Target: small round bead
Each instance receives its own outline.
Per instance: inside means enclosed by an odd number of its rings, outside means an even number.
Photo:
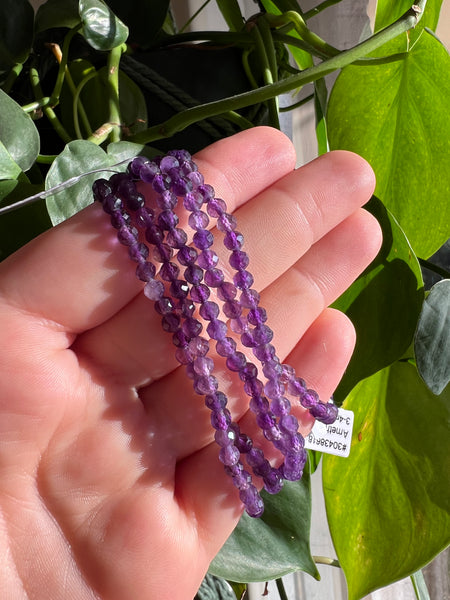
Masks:
[[[152,186],[154,190],[158,193],[162,193],[170,188],[171,179],[168,175],[162,174],[156,174],[152,181]]]
[[[145,235],[148,242],[154,245],[162,244],[164,238],[164,234],[161,230],[157,225],[152,224],[146,228]]]
[[[153,263],[147,262],[142,262],[137,265],[136,270],[136,274],[138,278],[142,281],[147,282],[153,279],[156,273],[156,269]]]
[[[146,284],[144,288],[144,292],[145,296],[151,300],[156,301],[162,297],[164,293],[164,286],[161,281],[154,280],[149,280]]]
[[[256,518],[261,516],[264,511],[264,504],[262,499],[257,489],[252,485],[247,488],[239,491],[239,496],[245,507],[246,512],[252,517]]]
[[[233,332],[239,334],[243,334],[248,328],[248,323],[245,317],[241,316],[234,319],[231,319],[230,323],[230,327]]]
[[[190,295],[192,300],[197,303],[202,303],[209,299],[210,291],[208,287],[202,283],[191,288]]]
[[[236,297],[237,292],[237,288],[232,283],[228,282],[224,282],[218,287],[217,292],[219,299],[223,301],[232,300]]]
[[[226,360],[226,364],[228,368],[232,371],[239,371],[244,368],[247,362],[245,355],[241,352],[236,352],[228,357]]]
[[[275,348],[270,344],[266,344],[266,345],[255,348],[253,350],[254,355],[262,362],[264,362],[272,359],[275,355]]]
[[[192,183],[194,189],[204,184],[204,178],[202,174],[198,171],[192,171],[186,175],[187,179]],[[203,198],[202,201],[203,203]]]
[[[171,282],[170,288],[170,292],[173,297],[179,299],[184,299],[189,292],[189,287],[185,281],[180,280],[176,280]]]
[[[202,356],[206,356],[209,350],[209,344],[208,340],[200,336],[197,336],[189,341],[189,349],[192,353],[194,355],[198,357]]]
[[[186,210],[191,211],[198,210],[202,207],[203,203],[203,198],[201,194],[197,192],[193,192],[186,194],[183,200],[183,205]]]
[[[291,414],[286,415],[282,415],[279,421],[279,426],[281,430],[287,433],[293,434],[297,432],[299,424],[295,416]]]
[[[169,314],[173,312],[175,307],[173,301],[170,297],[164,296],[163,297],[156,301],[154,307],[156,311],[157,312],[162,315],[164,315]]]
[[[230,231],[225,234],[223,242],[226,248],[230,250],[240,250],[244,242],[244,236],[239,232],[234,231]]]
[[[160,243],[159,245],[153,248],[153,257],[155,261],[163,263],[170,261],[173,255],[173,249],[169,245],[164,243]]]
[[[180,319],[177,315],[173,313],[169,313],[169,314],[164,315],[162,319],[162,327],[165,331],[173,333],[174,332],[179,328],[180,323]]]
[[[156,197],[156,204],[160,209],[165,210],[173,210],[176,206],[178,201],[176,195],[169,190],[165,190],[160,194]]]
[[[207,211],[210,216],[214,218],[218,218],[219,217],[226,212],[226,206],[225,202],[221,199],[217,198],[213,198],[208,201],[207,206]]]
[[[269,403],[265,397],[261,396],[255,396],[257,395],[253,396],[252,397],[250,401],[249,406],[252,411],[253,412],[257,414],[263,412],[267,412],[269,409]]]
[[[310,409],[316,405],[320,402],[318,395],[314,390],[312,390],[308,389],[301,393],[300,400],[301,403],[304,408]]]
[[[202,324],[198,320],[191,317],[184,320],[182,324],[182,330],[189,339],[199,336],[203,328]]]
[[[244,390],[248,396],[261,396],[263,393],[263,383],[256,378],[252,378],[254,379],[249,379],[245,381],[244,386]]]
[[[187,241],[187,235],[185,231],[179,228],[174,228],[168,232],[166,239],[168,245],[173,248],[180,249],[184,247]]]
[[[289,400],[282,396],[272,399],[270,406],[273,414],[280,417],[280,416],[289,414],[291,406]]]
[[[248,312],[247,316],[249,323],[256,326],[267,321],[267,314],[265,309],[261,307],[257,307],[255,308],[251,308]]]
[[[218,391],[213,394],[207,395],[205,399],[205,405],[210,409],[214,411],[219,411],[226,407],[227,403],[227,398],[223,392]]]
[[[205,211],[197,210],[192,212],[189,216],[188,221],[189,226],[193,229],[198,231],[204,229],[208,226],[209,222],[209,218]]]
[[[196,249],[192,247],[186,246],[180,249],[177,255],[178,260],[182,265],[187,266],[194,263],[197,259],[198,254]]]
[[[260,294],[256,290],[252,289],[244,289],[240,296],[240,302],[243,307],[251,309],[257,307],[260,301]]]
[[[283,396],[285,391],[285,387],[276,380],[269,380],[264,387],[264,392],[266,396],[270,399],[274,399]]]
[[[191,317],[195,311],[195,305],[190,298],[186,297],[185,298],[181,300],[179,307],[180,310],[183,317]]]
[[[157,221],[159,226],[162,230],[168,231],[176,227],[179,221],[178,216],[171,210],[164,210],[159,213]]]
[[[145,206],[141,208],[136,212],[136,220],[139,226],[143,227],[147,227],[153,224],[154,212],[149,208]]]
[[[222,213],[218,218],[217,223],[217,227],[219,231],[226,232],[232,231],[236,228],[237,224],[236,218],[232,215],[228,213]]]
[[[243,270],[244,271],[239,271],[234,275],[233,279],[234,285],[238,288],[242,290],[251,288],[254,281],[253,275],[249,271]]]
[[[207,327],[207,333],[211,339],[220,340],[225,338],[227,331],[227,327],[226,323],[218,319],[210,321]]]
[[[145,261],[148,257],[149,253],[149,249],[145,244],[141,243],[136,243],[129,246],[128,252],[131,259],[135,262],[141,263]]]
[[[210,374],[214,367],[214,362],[211,358],[205,356],[197,357],[193,363],[194,371],[199,375],[210,375]]]
[[[237,270],[245,270],[249,263],[249,259],[248,255],[244,252],[239,250],[234,250],[231,254],[229,258],[229,262],[232,267]]]
[[[112,187],[109,181],[103,178],[98,178],[93,184],[92,189],[95,199],[101,202],[110,194],[112,193]]]
[[[120,243],[127,246],[130,246],[136,242],[138,236],[138,232],[136,228],[127,226],[122,226],[118,231],[117,237]]]
[[[253,442],[251,438],[247,435],[243,433],[240,433],[238,437],[236,438],[235,445],[241,453],[247,453],[251,450],[253,446]]]
[[[306,391],[306,384],[304,380],[300,378],[295,378],[293,379],[292,379],[288,382],[287,387],[289,393],[295,396],[302,396]],[[317,400],[318,402],[318,398],[317,396]]]
[[[217,390],[218,386],[217,379],[211,375],[206,376],[198,376],[194,382],[194,388],[197,393],[202,394],[210,394]]]
[[[152,183],[156,175],[160,174],[160,170],[158,166],[153,162],[148,161],[143,163],[139,169],[139,176],[142,181],[148,183]]]
[[[206,270],[210,269],[215,268],[219,260],[218,256],[215,251],[209,249],[205,249],[199,254],[198,259],[198,265],[202,268]]]
[[[233,430],[229,429],[225,430],[217,429],[214,436],[217,444],[222,447],[234,444],[235,442],[236,436]]]
[[[224,338],[219,340],[216,345],[216,350],[219,355],[225,357],[232,355],[236,350],[236,343],[233,339],[229,337]]]
[[[195,264],[191,264],[185,269],[184,274],[186,280],[194,285],[200,284],[203,278],[203,270]]]
[[[283,485],[283,479],[278,469],[272,469],[271,472],[266,475],[263,480],[264,482],[264,489],[270,494],[276,494],[282,489]]]
[[[179,177],[172,183],[172,187],[173,191],[176,195],[181,197],[185,195],[193,190],[193,183],[187,178],[183,177]]]
[[[180,270],[177,264],[172,262],[167,262],[162,265],[159,273],[161,278],[166,281],[172,281],[177,279]]]
[[[232,444],[222,447],[219,453],[219,458],[222,463],[228,466],[234,465],[238,462],[240,458],[240,454],[236,447]]]
[[[221,429],[226,430],[231,422],[231,416],[229,412],[225,407],[221,409],[215,410],[211,413],[211,423],[214,429]],[[210,396],[210,394],[207,395]]]
[[[161,171],[166,173],[171,169],[179,167],[179,162],[176,157],[169,155],[165,155],[167,156],[162,157],[159,167]]]
[[[224,276],[223,272],[219,269],[214,268],[206,271],[205,274],[205,282],[208,286],[213,287],[217,287],[222,284],[224,280]]]
[[[213,235],[210,231],[206,230],[200,230],[195,233],[193,237],[193,242],[197,248],[203,250],[209,248],[213,244],[214,240]]]
[[[215,194],[214,189],[211,185],[207,184],[203,184],[197,188],[197,191],[202,195],[203,199],[204,202],[208,202],[209,200],[213,199]]]
[[[209,301],[205,301],[200,308],[200,315],[206,320],[214,320],[218,318],[219,312],[219,306],[215,302]]]
[[[231,301],[226,301],[223,306],[223,311],[225,315],[229,318],[234,319],[240,316],[242,312],[242,308],[239,302],[238,302],[234,300],[229,300]]]

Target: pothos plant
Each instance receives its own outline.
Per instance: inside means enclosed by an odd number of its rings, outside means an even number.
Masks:
[[[450,528],[448,486],[450,371],[450,271],[438,252],[450,237],[450,124],[447,113],[450,94],[450,58],[435,32],[442,0],[378,0],[372,34],[347,51],[334,47],[314,33],[314,25],[337,0],[320,1],[314,9],[302,11],[301,0],[263,0],[255,3],[255,16],[245,21],[236,0],[216,0],[227,25],[226,30],[187,32],[187,24],[175,24],[170,0],[46,0],[35,13],[28,0],[1,0],[0,11],[0,261],[42,231],[71,216],[91,200],[91,184],[106,169],[124,170],[127,159],[181,147],[193,152],[222,137],[262,123],[280,127],[280,113],[311,101],[315,108],[318,154],[337,148],[355,151],[372,163],[378,186],[369,207],[382,226],[385,241],[377,258],[335,305],[352,319],[358,334],[355,354],[335,394],[335,401],[356,414],[350,456],[346,459],[311,452],[308,471],[301,482],[288,484],[280,494],[265,498],[266,510],[261,520],[245,516],[211,566],[210,573],[231,581],[238,598],[245,592],[247,582],[277,579],[281,597],[285,597],[280,577],[299,569],[318,579],[317,563],[328,559],[310,556],[310,475],[322,459],[323,487],[329,525],[338,560],[347,580],[349,600],[357,600],[374,590],[411,574],[418,599],[428,598],[420,569],[448,545]],[[340,72],[330,92],[323,77],[335,71]],[[292,97],[291,105],[281,109],[277,98],[282,94]],[[424,273],[433,274],[433,285],[424,286]]]

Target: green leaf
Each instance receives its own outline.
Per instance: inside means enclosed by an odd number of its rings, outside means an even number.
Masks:
[[[94,49],[106,51],[116,47],[120,45],[126,41],[128,36],[128,29],[124,23],[114,15],[114,14],[102,0],[79,0],[79,13],[82,23],[82,33],[86,40]]]
[[[450,440],[448,433],[450,398],[449,389],[436,398],[427,388],[418,375],[414,365],[407,362],[398,362],[360,383],[347,398],[344,407],[355,412],[354,432],[350,455],[346,458],[323,455],[323,484],[329,525],[335,549],[347,580],[350,600],[358,600],[372,591],[412,574],[433,559],[450,542],[450,503],[448,491]]]
[[[421,570],[420,570],[415,573],[411,575],[411,578],[417,600],[431,600],[423,574]]]
[[[401,228],[395,219],[377,198],[373,197],[366,207],[377,219],[381,226],[383,234],[383,244],[377,257],[352,285],[333,305],[347,315],[355,326],[357,337],[356,346],[350,363],[335,393],[335,399],[340,404],[355,385],[364,378],[389,365],[402,356],[413,339],[424,296],[421,270],[418,262]]]
[[[377,5],[374,31],[376,32],[393,23],[411,8],[411,0],[397,0],[394,2],[391,0],[377,0]],[[428,0],[426,6],[425,11],[416,29],[420,30],[426,27],[434,31],[438,23],[439,15],[443,0]]]
[[[34,11],[28,0],[1,0],[0,5],[0,71],[7,70],[17,63],[24,63],[28,55],[32,44],[33,36]]]
[[[242,31],[244,24],[244,19],[239,6],[237,0],[217,0],[217,5],[223,16],[231,32],[232,31]]]
[[[22,171],[20,167],[17,164],[12,158],[8,151],[2,142],[0,140],[0,180],[13,180],[17,178]]]
[[[32,120],[13,99],[8,96],[4,91],[0,90],[0,140],[6,149],[13,161],[19,166],[22,171],[27,171],[34,163],[39,152],[40,142],[39,134]]]
[[[290,572],[302,570],[317,578],[320,578],[310,553],[309,540],[311,505],[309,474],[305,473],[301,481],[293,483],[288,482],[280,493],[274,496],[264,493],[265,510],[261,518],[254,519],[244,514],[235,530],[210,566],[210,573],[237,582],[256,582],[277,578]]]
[[[128,43],[135,44],[145,49],[153,44],[157,35],[161,30],[164,24],[169,8],[170,0],[128,0],[124,3],[123,0],[107,0],[107,3],[114,12],[129,28],[129,36]]]
[[[446,279],[434,284],[423,304],[414,341],[414,352],[418,371],[428,387],[435,394],[441,394],[450,380],[450,280]]]
[[[76,183],[70,187],[47,198],[47,207],[53,225],[58,224],[81,210],[93,202],[92,185],[95,180],[102,177],[110,177],[113,172],[120,172],[125,170],[126,164],[115,166],[120,155],[120,160],[131,159],[138,154],[143,147],[139,145],[128,143],[123,147],[121,142],[114,144],[111,153],[107,153],[94,143],[84,140],[75,140],[66,145],[63,151],[54,161],[47,175],[46,182],[46,190],[63,183],[73,177],[77,177],[96,169],[105,169],[104,173],[99,172],[84,176]]]
[[[63,27],[71,29],[80,24],[80,16],[78,10],[78,0],[48,0],[38,8],[35,20],[35,30],[39,32],[52,28],[56,28]]]
[[[329,151],[326,117],[325,116],[327,101],[327,88],[324,79],[322,78],[314,82],[314,100],[316,124],[316,134],[318,145],[318,154],[321,155]]]
[[[379,65],[345,67],[332,89],[328,111],[328,128],[330,147],[351,150],[365,157],[374,168],[377,178],[376,194],[399,221],[416,253],[427,258],[450,237],[450,170],[447,165],[450,152],[450,121],[447,116],[450,93],[450,58],[444,47],[425,30],[420,39],[403,59]]]
[[[228,582],[231,587],[232,588],[237,600],[239,600],[243,599],[248,587],[247,584],[243,583],[238,583],[230,581],[228,581]]]

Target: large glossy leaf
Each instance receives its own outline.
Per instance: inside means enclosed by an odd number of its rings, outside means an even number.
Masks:
[[[52,28],[65,27],[70,29],[77,26],[80,22],[80,16],[78,10],[78,0],[48,0],[38,8],[35,21],[35,28],[37,32]]]
[[[33,30],[34,12],[28,0],[1,0],[0,5],[0,71],[10,68],[16,63],[23,63],[26,59],[32,44],[33,34]]]
[[[4,145],[0,139],[0,180],[12,180],[17,178],[22,171],[21,169],[13,159]]]
[[[402,16],[407,11],[411,8],[411,0],[377,0],[377,4],[374,31],[376,32],[392,23]],[[440,10],[443,0],[427,0],[425,11],[420,20],[416,29],[420,32],[425,27],[435,30],[438,22]]]
[[[145,49],[155,42],[155,38],[162,28],[166,18],[169,7],[170,0],[128,0],[125,2],[122,0],[107,0],[107,3],[114,12],[129,28],[129,44],[136,44]]]
[[[126,167],[126,163],[116,166],[117,162],[135,157],[141,151],[142,146],[129,143],[122,149],[120,141],[114,145],[111,153],[107,153],[93,143],[85,140],[75,140],[66,145],[63,151],[54,161],[48,173],[46,180],[46,190],[56,186],[72,178],[97,169],[105,169],[104,173],[99,172],[84,176],[72,186],[47,198],[47,207],[53,225],[58,224],[81,210],[93,202],[92,191],[92,185],[95,180],[101,177],[110,177],[113,172],[123,171]]]
[[[356,347],[349,365],[335,394],[336,402],[341,403],[350,391],[358,382],[395,361],[403,355],[413,339],[423,300],[423,283],[419,264],[402,230],[395,219],[378,199],[373,197],[367,207],[380,223],[383,233],[383,244],[378,256],[346,292],[332,306],[345,312],[354,324],[357,335]]]
[[[450,58],[446,49],[425,30],[419,40],[403,59],[380,65],[345,67],[332,90],[328,111],[328,128],[330,147],[352,150],[364,156],[373,166],[377,177],[376,194],[399,221],[417,255],[427,258],[444,243],[450,235],[450,170],[447,165],[450,152],[450,121],[448,117],[448,100],[450,96]]]
[[[238,582],[255,582],[273,579],[294,571],[302,570],[318,578],[318,573],[310,554],[309,541],[311,503],[309,475],[305,473],[300,482],[286,484],[283,490],[275,496],[264,494],[265,510],[261,518],[254,519],[244,514],[235,530],[211,565],[210,572],[221,577]]]
[[[92,47],[98,50],[110,50],[118,46],[126,41],[128,36],[128,28],[110,9],[102,0],[79,0],[79,14],[83,25],[82,32],[85,38]]]
[[[0,141],[6,149],[13,161],[19,166],[22,171],[27,171],[35,161],[39,151],[40,141],[38,132],[32,120],[13,99],[0,89]]]
[[[335,549],[347,580],[350,600],[358,600],[373,590],[414,573],[441,551],[450,542],[450,498],[448,493],[450,469],[450,439],[448,428],[450,413],[450,391],[446,390],[439,396],[434,396],[420,379],[414,366],[408,362],[398,362],[360,383],[346,400],[345,407],[355,412],[354,432],[349,458],[341,458],[326,454],[323,458],[323,481],[328,520]]]
[[[414,352],[419,373],[431,391],[436,394],[440,394],[450,381],[450,280],[446,279],[439,282],[434,285],[424,302],[417,328],[414,343]]]

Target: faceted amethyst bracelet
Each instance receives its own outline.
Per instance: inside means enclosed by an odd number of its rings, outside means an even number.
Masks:
[[[154,304],[155,310],[160,314],[163,329],[172,335],[177,361],[184,366],[196,393],[204,397],[206,406],[211,410],[211,422],[220,451],[218,456],[237,489],[248,514],[253,517],[261,516],[264,510],[263,501],[243,461],[262,482],[268,493],[277,493],[283,487],[283,480],[297,481],[301,478],[307,458],[303,438],[298,431],[298,420],[290,413],[291,405],[287,395],[295,397],[317,419],[328,424],[336,420],[337,408],[333,403],[322,403],[315,391],[307,389],[303,380],[297,377],[293,368],[281,363],[271,342],[273,333],[266,323],[266,311],[259,305],[260,295],[252,287],[253,277],[248,270],[249,258],[243,250],[244,237],[238,231],[235,217],[228,213],[224,201],[216,197],[213,188],[205,183],[189,153],[183,149],[151,160],[140,156],[131,161],[125,173],[114,174],[109,180],[99,179],[93,185],[94,198],[101,203],[117,233],[118,241],[128,248],[130,259],[137,263],[136,276],[145,283],[144,293]],[[224,357],[229,370],[238,374],[246,394],[250,397],[249,406],[266,439],[284,456],[279,468],[272,467],[264,454],[232,419],[227,406],[227,397],[219,388],[217,378],[213,375],[214,361],[208,354],[213,341],[218,355]],[[232,281],[227,281],[213,247],[214,237],[209,228],[211,218],[215,219],[216,228],[223,234],[223,243],[230,253],[229,264],[235,272]],[[178,216],[175,211],[180,200],[193,233],[192,244],[187,246],[188,234],[178,227]],[[239,349],[233,333],[238,335],[242,349],[251,348],[265,378],[263,383],[256,365]],[[138,180],[150,184],[153,191],[149,204],[136,187]],[[214,291],[218,301],[209,299]]]

